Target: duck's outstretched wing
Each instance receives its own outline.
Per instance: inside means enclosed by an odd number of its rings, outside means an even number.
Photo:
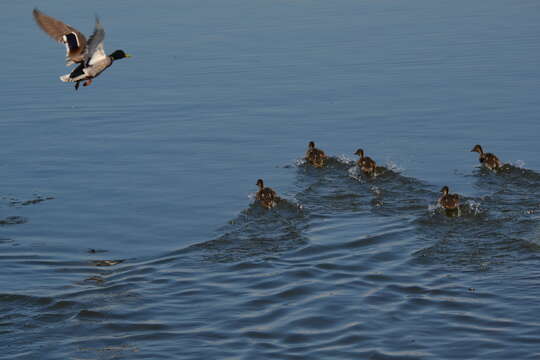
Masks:
[[[78,30],[52,17],[47,15],[35,8],[33,11],[33,15],[36,22],[42,30],[59,43],[65,44],[66,48],[66,55],[68,59],[67,64],[68,66],[73,63],[82,62],[84,59],[87,41],[84,35]]]
[[[85,62],[88,65],[92,65],[106,58],[107,56],[105,53],[103,44],[105,36],[105,31],[98,18],[96,16],[96,23],[94,31],[88,41]]]

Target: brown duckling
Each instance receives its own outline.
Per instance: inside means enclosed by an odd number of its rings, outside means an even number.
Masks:
[[[375,175],[376,166],[377,166],[375,161],[369,157],[364,156],[364,152],[363,149],[359,149],[353,154],[360,156],[360,158],[357,162],[358,167],[362,170],[364,174],[370,176]]]
[[[444,209],[449,210],[457,210],[459,207],[459,196],[456,194],[451,194],[450,195],[448,186],[444,186],[440,191],[443,195],[439,198],[438,202]]]
[[[315,147],[315,143],[311,140],[308,145],[308,151],[307,149],[306,154],[305,158],[307,162],[313,166],[318,168],[322,168],[325,164],[327,157],[324,152],[324,151]]]
[[[259,188],[259,189],[256,195],[256,200],[258,200],[262,206],[268,209],[272,208],[277,202],[279,198],[274,190],[268,187],[264,187],[263,179],[258,179],[256,184]]]
[[[484,153],[482,147],[478,144],[474,146],[474,148],[470,151],[473,152],[478,152],[480,156],[479,157],[479,161],[487,168],[493,170],[499,170],[503,165],[503,163],[499,160],[497,156],[491,153]]]

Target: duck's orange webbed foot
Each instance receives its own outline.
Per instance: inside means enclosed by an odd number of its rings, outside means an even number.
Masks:
[[[83,84],[84,87],[88,86],[92,84],[92,79],[87,79],[89,80],[86,80]]]

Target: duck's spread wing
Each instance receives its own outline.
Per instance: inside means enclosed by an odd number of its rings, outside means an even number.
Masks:
[[[37,9],[33,9],[33,15],[35,20],[42,30],[55,40],[66,45],[67,54],[76,52],[83,51],[86,46],[86,38],[80,31],[52,17],[45,14]]]
[[[105,32],[98,18],[96,18],[96,23],[94,31],[92,35],[88,40],[87,49],[88,49],[85,60],[88,65],[92,65],[108,57],[105,53],[103,44],[105,36]]]

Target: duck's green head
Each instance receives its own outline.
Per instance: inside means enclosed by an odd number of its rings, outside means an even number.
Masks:
[[[119,59],[132,57],[131,55],[127,54],[122,50],[115,50],[110,56],[113,60],[117,60]]]

